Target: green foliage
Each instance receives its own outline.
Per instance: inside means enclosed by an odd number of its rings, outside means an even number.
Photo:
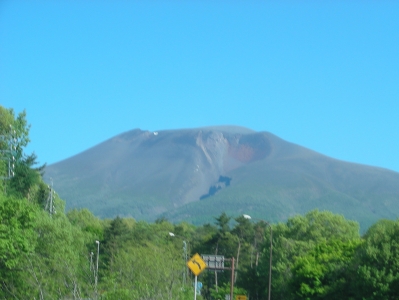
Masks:
[[[328,259],[322,255],[317,256],[317,260],[315,260],[315,253],[324,249],[328,258],[338,265],[344,263],[337,258],[335,259],[327,255],[329,249],[332,251],[338,245],[350,247],[350,242],[354,242],[355,246],[360,238],[359,231],[359,225],[355,222],[346,220],[341,215],[335,215],[330,212],[321,212],[314,210],[303,216],[297,216],[288,220],[286,224],[279,224],[273,228],[274,235],[272,296],[283,299],[298,299],[300,295],[319,294],[325,293],[325,284],[319,279],[332,270],[323,267],[323,259]],[[261,273],[267,274],[266,264],[261,264]],[[302,280],[305,275],[309,278],[308,282]],[[349,255],[353,252],[347,250],[344,254]],[[300,287],[304,290],[302,292],[298,291]]]
[[[298,241],[313,241],[315,242],[330,239],[336,239],[346,241],[359,237],[359,226],[357,222],[347,220],[341,215],[337,215],[327,211],[321,212],[317,210],[313,210],[304,216],[297,216],[289,219],[286,224],[287,228],[288,237]]]
[[[8,110],[0,105],[0,177],[7,177],[9,169],[9,160],[13,155],[7,152],[11,150],[8,143],[11,137],[11,133],[12,125],[14,122],[14,115],[12,110]],[[0,180],[0,189],[1,187],[0,193],[3,193],[6,189],[7,181],[3,180]]]
[[[371,227],[364,236],[364,242],[357,253],[354,265],[354,276],[356,276],[356,281],[353,282],[353,288],[360,292],[357,299],[398,299],[399,289],[399,221],[381,220]]]
[[[338,240],[329,240],[316,245],[304,256],[298,257],[295,261],[293,269],[293,276],[291,282],[291,289],[296,292],[296,299],[349,299],[352,295],[349,288],[350,280],[348,277],[348,268],[353,258],[355,252],[360,243],[360,239],[355,241],[349,241],[345,242]]]
[[[17,266],[24,254],[30,254],[33,250],[33,246],[32,242],[34,234],[33,227],[36,210],[34,206],[26,201],[18,200],[1,195],[0,196],[0,270],[9,270],[13,269]]]
[[[178,296],[181,294],[182,283],[181,279],[183,263],[180,253],[172,246],[162,247],[153,244],[145,247],[129,247],[119,251],[114,258],[113,269],[106,278],[103,279],[106,290],[112,293],[121,293],[122,290],[131,297],[130,299],[183,299]]]
[[[214,299],[219,300],[224,300],[226,295],[230,295],[231,285],[230,283],[224,283],[223,285],[217,288],[211,288],[211,295],[213,298]],[[235,299],[235,296],[238,295],[245,295],[247,294],[245,290],[242,288],[241,288],[234,286],[233,289],[233,299]]]
[[[104,231],[104,225],[102,221],[96,217],[87,209],[82,209],[80,210],[76,209],[68,211],[67,216],[72,225],[73,224],[78,227],[89,235],[91,241],[96,240],[102,240]]]
[[[12,125],[14,121],[14,115],[13,110],[9,110],[0,105],[0,134],[3,135],[7,132],[10,127],[10,125]]]
[[[41,183],[41,174],[45,166],[46,165],[38,166],[37,157],[34,153],[28,155],[24,153],[24,149],[30,141],[29,135],[30,125],[28,125],[26,118],[26,112],[24,111],[15,116],[13,109],[6,109],[0,106],[0,115],[2,118],[0,124],[0,136],[6,136],[9,140],[11,137],[14,142],[14,148],[11,156],[15,158],[15,163],[13,160],[15,175],[8,181],[10,183],[2,182],[3,187],[8,185],[7,194],[20,198],[26,197],[27,199],[36,201],[39,199],[31,199],[30,190]],[[5,169],[5,161],[1,156],[0,175],[4,176]],[[7,150],[3,140],[0,144],[0,150]],[[4,156],[3,151],[0,155]]]
[[[22,157],[16,160],[15,167],[15,176],[10,179],[10,193],[18,197],[25,197],[30,199],[30,192],[33,187],[41,183],[41,172],[45,166],[34,168],[37,163],[37,158],[35,154],[31,155]]]

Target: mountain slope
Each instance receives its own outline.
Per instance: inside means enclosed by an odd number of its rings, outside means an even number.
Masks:
[[[100,217],[129,216],[150,221],[162,216],[174,221],[188,220],[198,224],[209,221],[223,211],[236,215],[244,213],[275,222],[284,220],[297,213],[304,213],[315,208],[324,209],[343,214],[348,218],[359,221],[363,228],[381,218],[395,219],[399,213],[399,173],[379,168],[349,163],[333,159],[281,139],[268,132],[255,132],[246,128],[226,126],[152,132],[136,129],[114,137],[84,152],[46,168],[46,178],[52,178],[56,190],[66,202],[67,208],[87,207]]]

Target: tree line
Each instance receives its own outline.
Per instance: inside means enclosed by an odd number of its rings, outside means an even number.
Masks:
[[[230,216],[224,213],[215,217],[214,223],[197,226],[184,222],[175,224],[161,218],[152,223],[129,218],[99,219],[86,209],[74,209],[65,213],[63,200],[42,179],[44,165],[39,165],[35,154],[25,154],[24,150],[29,141],[29,127],[25,112],[15,115],[14,110],[0,107],[0,148],[1,152],[0,171],[0,299],[192,299],[194,291],[194,278],[187,268],[186,260],[194,254],[222,255],[226,258],[234,258],[234,295],[246,295],[248,299],[268,299],[270,236],[272,231],[272,266],[271,299],[399,299],[399,221],[381,220],[369,228],[365,234],[361,235],[358,223],[327,211],[311,211],[304,215],[293,216],[285,222],[269,225],[261,219],[249,219],[242,215]],[[214,271],[204,270],[197,279],[202,285],[197,299],[224,299],[230,292],[231,271]],[[11,134],[15,142],[11,153],[7,139]],[[12,177],[8,177],[10,167],[14,172]],[[54,207],[50,209],[49,198]]]

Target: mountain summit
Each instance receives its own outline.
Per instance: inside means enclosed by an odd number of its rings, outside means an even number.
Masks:
[[[337,160],[285,141],[268,132],[256,132],[246,128],[231,126],[218,126],[193,129],[171,130],[153,132],[137,129],[121,134],[77,155],[47,167],[45,177],[53,179],[55,189],[66,202],[67,209],[87,207],[95,214],[101,217],[130,216],[138,220],[152,221],[161,217],[174,221],[186,220],[197,224],[209,222],[223,211],[234,216],[244,213],[273,222],[282,221],[295,214],[303,213],[316,208],[342,214],[347,218],[358,221],[364,229],[380,218],[396,219],[399,213],[399,173],[380,168],[350,163]]]

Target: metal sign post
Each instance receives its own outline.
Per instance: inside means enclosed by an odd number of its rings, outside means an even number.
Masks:
[[[195,283],[194,296],[194,300],[196,300],[197,290],[197,275],[195,275]]]
[[[230,259],[225,259],[224,256],[218,255],[214,255],[204,254],[206,255],[202,255],[202,257],[205,261],[208,267],[208,270],[214,270],[218,271],[225,270],[231,270],[231,276],[230,295],[230,299],[232,300],[233,299],[234,279],[234,267],[235,261],[234,257]],[[230,261],[231,263],[231,267],[224,267],[224,262],[226,261]]]
[[[191,258],[187,261],[187,265],[195,276],[195,285],[194,296],[194,300],[196,300],[197,290],[197,277],[207,266],[206,264],[199,254],[197,253]]]

